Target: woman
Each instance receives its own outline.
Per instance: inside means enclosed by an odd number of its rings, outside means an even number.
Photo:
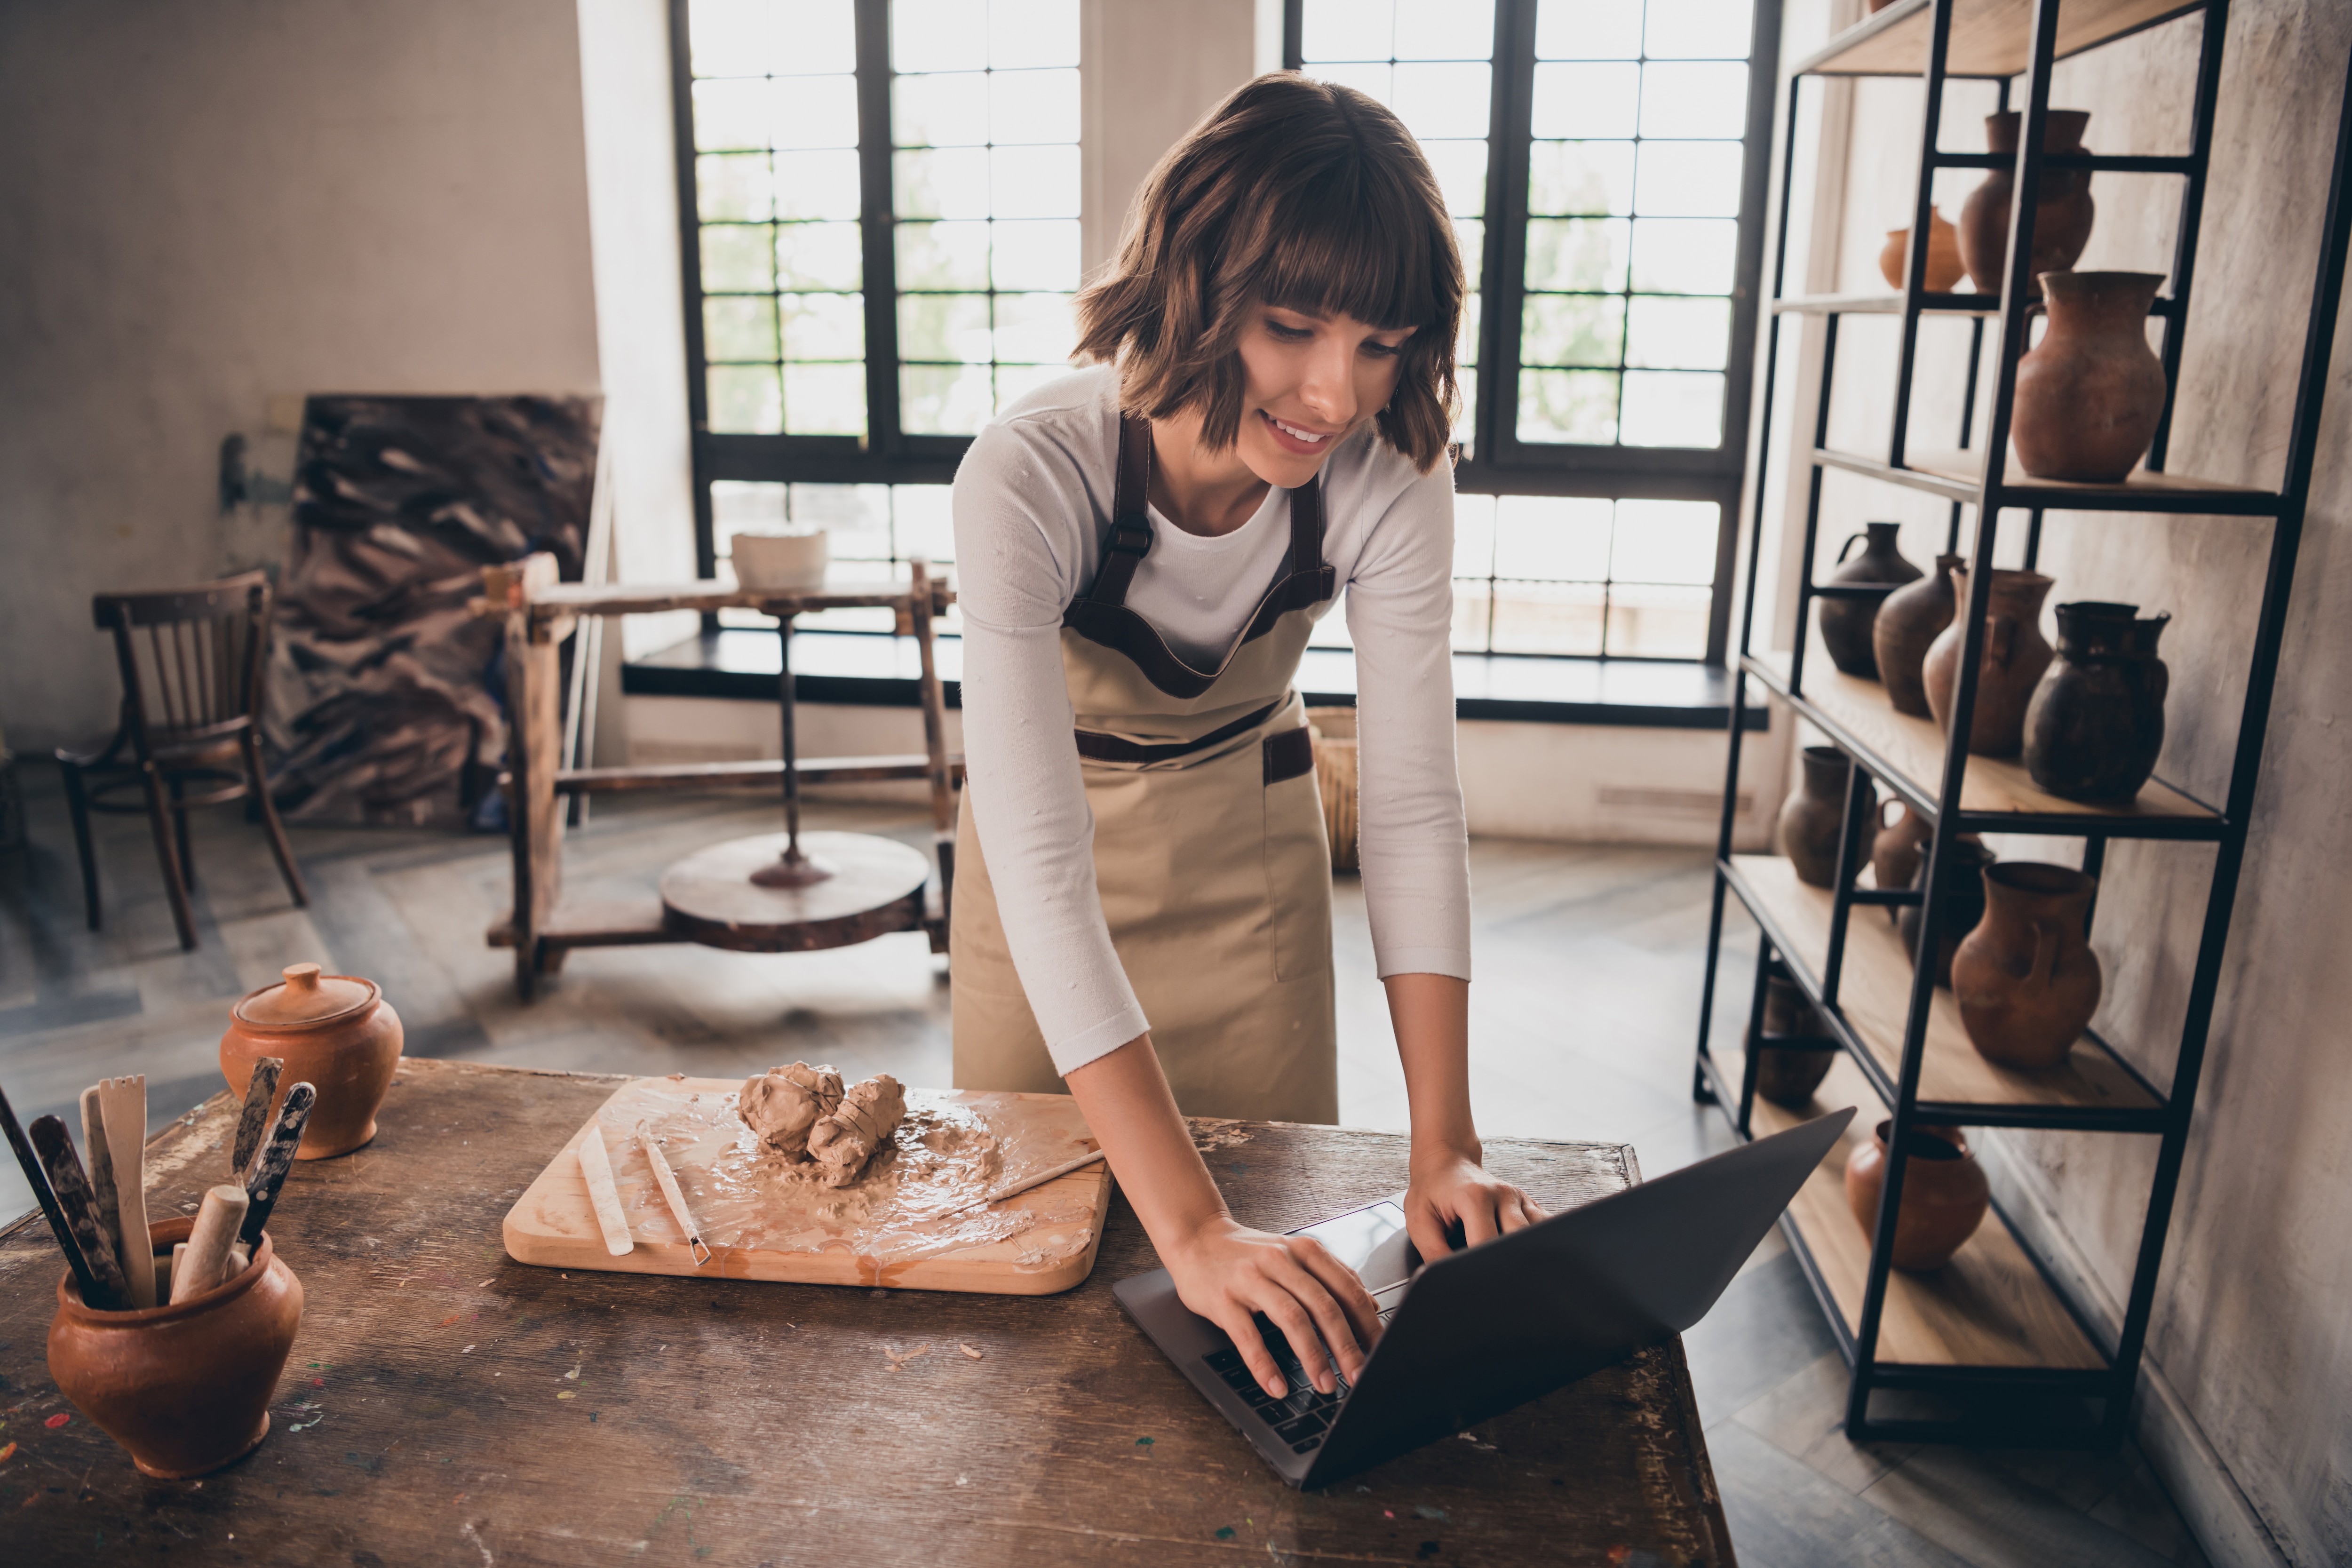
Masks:
[[[1410,1233],[1425,1257],[1525,1226],[1540,1211],[1484,1170],[1467,1098],[1468,885],[1450,686],[1452,489],[1445,453],[1465,279],[1443,199],[1416,143],[1393,116],[1362,93],[1284,72],[1241,88],[1164,158],[1141,192],[1115,270],[1078,299],[1085,371],[1039,389],[981,433],[954,484],[968,769],[953,903],[954,1049],[959,1087],[1073,1093],[1189,1307],[1225,1329],[1269,1393],[1284,1385],[1250,1316],[1262,1311],[1286,1334],[1322,1392],[1334,1386],[1316,1340],[1351,1377],[1379,1329],[1372,1302],[1353,1273],[1313,1241],[1247,1230],[1230,1218],[1179,1113],[1333,1122],[1337,1116],[1328,854],[1295,671],[1312,626],[1345,586],[1359,670],[1362,879],[1412,1104]]]

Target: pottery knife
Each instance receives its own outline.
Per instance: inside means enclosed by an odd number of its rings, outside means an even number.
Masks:
[[[272,1132],[257,1155],[252,1173],[246,1184],[250,1202],[237,1237],[249,1247],[257,1247],[263,1228],[270,1216],[299,1146],[303,1130],[316,1100],[316,1089],[310,1082],[298,1082],[288,1089]]]
[[[658,1143],[641,1125],[638,1137],[655,1176],[674,1217],[687,1237],[690,1254],[698,1268],[710,1260],[712,1252],[704,1240],[687,1204],[673,1170]]]
[[[85,1296],[85,1304],[99,1310],[120,1310],[134,1304],[129,1293],[123,1270],[114,1252],[106,1246],[96,1221],[94,1197],[64,1122],[53,1114],[37,1118],[29,1130],[32,1144],[48,1178],[48,1183],[99,1287],[97,1300]],[[145,1260],[152,1288],[153,1271],[152,1257]]]
[[[103,1079],[98,1088],[115,1188],[118,1246],[131,1303],[142,1309],[156,1306],[158,1294],[152,1268],[142,1266],[150,1254],[150,1233],[144,1186],[143,1149],[147,1128],[147,1099],[144,1075],[127,1075]]]
[[[0,1125],[69,1266],[85,1303],[95,1304],[101,1296],[100,1285],[47,1178],[42,1163],[6,1100],[5,1091],[0,1091]]]
[[[284,1064],[283,1058],[264,1056],[254,1062],[233,1146],[231,1179],[241,1183],[247,1180],[269,1123],[268,1113]]]
[[[615,1257],[629,1255],[634,1245],[620,1202],[601,1125],[593,1122],[578,1146],[578,1158],[607,1252]]]
[[[95,1211],[100,1234],[119,1259],[123,1256],[120,1226],[119,1205],[110,1151],[104,1126],[100,1086],[94,1085],[82,1090],[79,1103],[84,1137],[82,1152],[96,1205]]]

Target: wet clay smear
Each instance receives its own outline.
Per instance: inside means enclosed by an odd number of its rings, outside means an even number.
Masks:
[[[991,1119],[968,1095],[950,1090],[904,1089],[905,1110],[847,1184],[832,1184],[840,1167],[789,1148],[817,1142],[808,1135],[832,1109],[793,1129],[803,1137],[769,1142],[778,1120],[754,1111],[755,1129],[740,1112],[740,1092],[679,1093],[679,1085],[648,1079],[624,1087],[601,1112],[632,1233],[647,1241],[685,1240],[651,1175],[638,1134],[657,1142],[676,1172],[705,1241],[714,1247],[816,1254],[838,1249],[887,1265],[1005,1241],[1035,1229],[1092,1220],[1091,1205],[1062,1200],[1053,1205],[969,1207],[975,1198],[1093,1149],[1083,1117],[1072,1102],[1025,1100],[1020,1118]],[[1065,1255],[1066,1237],[1039,1243],[1045,1256]]]

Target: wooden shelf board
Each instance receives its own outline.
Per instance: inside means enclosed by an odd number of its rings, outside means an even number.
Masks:
[[[1946,749],[1944,731],[1932,720],[1896,712],[1880,682],[1839,672],[1817,639],[1808,650],[1804,700],[1855,744],[1866,750],[1906,782],[1914,795],[1937,805]],[[2128,804],[2095,805],[2063,799],[2036,786],[2021,758],[1970,757],[1963,782],[1962,809],[1971,813],[2030,815],[2082,818],[2084,833],[2145,819],[2219,821],[2219,814],[2168,785],[2152,779]],[[1786,651],[1750,656],[1781,692],[1789,688],[1790,659]]]
[[[1917,1098],[1922,1101],[2001,1106],[2034,1105],[2106,1110],[2155,1110],[2161,1103],[2088,1037],[2077,1041],[2068,1060],[2054,1068],[2031,1071],[2000,1066],[1980,1056],[1969,1043],[1952,992],[1938,986],[1932,994]],[[1839,1008],[1890,1081],[1899,1076],[1901,1048],[1914,978],[1909,953],[1884,908],[1859,905],[1850,914]],[[1832,895],[1798,880],[1792,862],[1777,855],[1733,856],[1733,868],[1790,944],[1790,956],[1818,979],[1825,971]]]
[[[2170,472],[2156,473],[2137,469],[2118,483],[2089,483],[2042,479],[2025,474],[2013,461],[2002,479],[2004,485],[2053,492],[2050,507],[2063,508],[2063,496],[2084,500],[2156,500],[2186,496],[2216,499],[2268,499],[2272,493],[2256,488],[2219,482]],[[1974,487],[1982,480],[1984,454],[1971,449],[1913,452],[1907,456],[1910,468],[1946,479]]]
[[[1904,296],[1898,293],[1794,296],[1772,301],[1774,314],[1902,314]],[[1929,313],[1964,316],[1998,314],[2002,305],[1999,295],[1932,294],[1923,296],[1923,310]]]
[[[1895,4],[1847,31],[1797,68],[1801,75],[1919,76],[1927,68],[1931,17],[1928,0],[1898,0]],[[2011,78],[2026,71],[2032,57],[2032,0],[1955,0],[1946,58],[1948,75]],[[2062,59],[2155,24],[2200,8],[2200,4],[2171,0],[2066,0],[2058,18],[2055,57]]]
[[[1990,1214],[1952,1261],[1932,1273],[1890,1272],[1877,1352],[1879,1364],[2055,1368],[2102,1371],[2107,1364],[1997,1214]],[[1846,1133],[1792,1200],[1789,1211],[1843,1320],[1849,1338],[1858,1336],[1872,1239],[1853,1216],[1844,1191],[1845,1160],[1870,1138],[1880,1117],[1876,1097],[1856,1068],[1841,1055],[1811,1105],[1793,1110],[1757,1098],[1752,1119],[1756,1136],[1766,1136],[1852,1104],[1864,1108]],[[1729,1083],[1738,1084],[1745,1066],[1738,1052],[1720,1052],[1717,1064]]]

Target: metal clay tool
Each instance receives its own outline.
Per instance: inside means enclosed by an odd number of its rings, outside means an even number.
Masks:
[[[79,1103],[84,1136],[81,1150],[95,1200],[95,1211],[100,1233],[118,1258],[123,1256],[116,1187],[110,1148],[105,1131],[100,1099],[100,1086],[93,1085],[81,1091]]]
[[[116,1241],[133,1306],[144,1309],[159,1305],[153,1272],[142,1263],[150,1256],[148,1215],[144,1189],[143,1152],[147,1121],[146,1085],[143,1074],[106,1079],[98,1087],[109,1155],[112,1163],[118,1226]]]
[[[249,1194],[243,1186],[224,1184],[209,1189],[204,1196],[183,1256],[176,1254],[172,1281],[172,1300],[175,1303],[209,1289],[221,1281],[230,1248],[250,1207]]]
[[[27,1131],[50,1187],[97,1283],[97,1298],[85,1295],[84,1303],[97,1310],[121,1310],[132,1304],[121,1263],[99,1231],[93,1197],[85,1173],[63,1121],[52,1114],[37,1118]],[[152,1293],[152,1268],[146,1268]]]
[[[268,1126],[268,1113],[284,1065],[283,1058],[263,1057],[256,1060],[247,1087],[233,1145],[231,1178],[241,1183],[248,1177],[254,1159]]]
[[[308,1082],[298,1082],[288,1090],[271,1134],[256,1157],[253,1171],[246,1184],[250,1203],[236,1237],[250,1247],[257,1247],[262,1230],[273,1211],[315,1101],[317,1089]]]
[[[634,1246],[620,1201],[601,1126],[592,1124],[579,1144],[578,1158],[603,1237],[609,1253],[616,1257],[629,1255]]]
[[[1104,1158],[1104,1151],[1097,1150],[1012,1183],[934,1217],[943,1217],[994,1204],[1026,1192],[1091,1164]]]
[[[638,1129],[638,1139],[673,1215],[686,1235],[690,1251],[698,1268],[714,1256],[700,1236],[698,1227],[688,1209],[674,1172],[656,1140],[646,1131],[642,1121]]]
[[[100,1284],[48,1181],[41,1161],[25,1133],[4,1093],[0,1090],[0,1125],[52,1230],[53,1236],[64,1255],[85,1302],[94,1305],[101,1293]]]

